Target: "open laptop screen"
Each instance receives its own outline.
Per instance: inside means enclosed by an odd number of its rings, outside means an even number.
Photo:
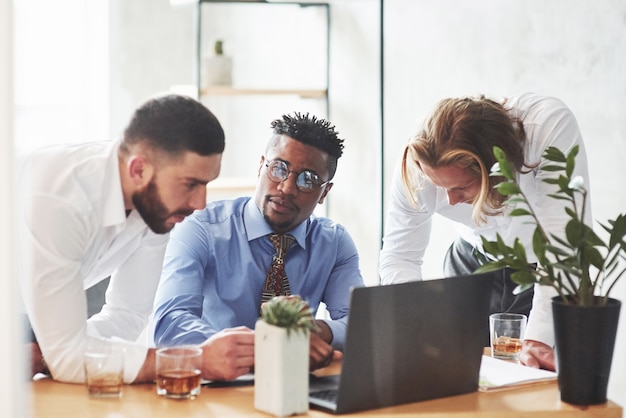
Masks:
[[[327,390],[330,379],[313,379],[310,385],[312,406],[338,413],[345,413],[461,394],[477,390],[480,365],[484,342],[488,331],[489,288],[492,276],[482,274],[381,286],[353,288],[341,375],[338,381],[336,405],[316,401],[314,393],[321,387]]]

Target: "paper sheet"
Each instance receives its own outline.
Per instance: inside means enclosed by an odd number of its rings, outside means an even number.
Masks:
[[[515,363],[493,358],[489,356],[483,355],[480,370],[479,387],[479,391],[491,391],[523,386],[544,382],[553,381],[557,379],[557,373],[545,370],[532,368]]]

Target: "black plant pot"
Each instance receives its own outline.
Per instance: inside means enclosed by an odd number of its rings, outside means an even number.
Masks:
[[[596,306],[582,306],[564,303],[560,297],[554,297],[552,301],[555,334],[558,380],[561,400],[568,403],[579,405],[601,404],[607,402],[607,390],[621,305],[621,302],[615,299],[609,299],[606,305]]]

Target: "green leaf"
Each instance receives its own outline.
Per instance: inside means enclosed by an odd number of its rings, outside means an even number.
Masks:
[[[554,267],[578,277],[580,276],[580,269],[577,265],[573,264],[569,264],[561,262],[558,262],[553,264]]]
[[[624,240],[626,237],[626,214],[620,214],[615,220],[609,221],[610,227],[603,224],[599,224],[610,234],[609,247],[613,247],[617,246],[621,243],[622,247],[625,243],[624,244]]]
[[[508,250],[506,251],[511,251],[512,249],[506,245],[502,237],[498,232],[496,235],[496,241],[498,245],[499,248],[502,248]]]
[[[565,248],[569,248],[569,245],[565,240],[558,236],[553,234],[551,234],[551,238],[559,244],[563,246]]]
[[[604,243],[593,230],[593,229],[581,221],[577,218],[572,218],[567,224],[565,229],[568,242],[571,246],[577,248],[582,247],[583,244],[587,244],[591,246],[604,246]]]
[[[561,175],[561,176],[558,177],[558,183],[560,190],[560,192],[566,193],[569,191],[571,194],[571,189],[570,191],[569,186],[570,179],[567,177]]]
[[[506,205],[511,205],[519,203],[523,203],[527,205],[528,205],[527,201],[522,197],[516,196],[509,198],[503,203]]]
[[[529,271],[516,271],[511,274],[511,279],[514,283],[522,285],[530,285],[534,284],[537,280],[535,274]]]
[[[537,227],[534,231],[532,239],[533,251],[541,264],[545,263],[546,259],[545,255],[547,243],[546,237],[544,235],[541,231],[541,229]]]
[[[500,249],[499,248],[498,242],[494,241],[489,241],[485,238],[481,236],[483,247],[486,253],[496,256],[500,255],[501,253]]]
[[[582,246],[585,241],[585,234],[584,225],[578,219],[574,218],[569,221],[566,225],[565,231],[567,240],[570,245],[577,248]]]
[[[571,177],[575,167],[575,159],[577,155],[579,150],[579,146],[575,145],[568,154],[567,157],[566,169],[566,173],[568,177]]]
[[[496,271],[501,270],[506,267],[501,261],[493,261],[480,266],[478,269],[476,269],[474,273],[484,273]]]
[[[565,155],[557,148],[553,146],[549,147],[545,150],[543,155],[545,159],[556,162],[561,162],[565,163],[567,161]]]
[[[504,182],[497,185],[496,188],[500,194],[505,195],[503,196],[514,195],[519,194],[521,191],[518,185],[515,183],[508,182]]]
[[[509,216],[515,217],[518,216],[532,216],[532,214],[529,210],[521,208],[516,208],[509,213]]]
[[[552,254],[556,255],[557,256],[561,256],[565,257],[570,255],[570,254],[566,252],[563,248],[551,245],[546,245],[546,251],[548,251]],[[564,247],[567,248],[569,247]]]
[[[547,179],[542,179],[542,181],[548,184],[554,185],[558,185],[558,180],[553,178],[545,178]]]
[[[493,149],[493,153],[496,159],[499,164],[500,171],[504,177],[510,180],[515,180],[515,173],[509,161],[508,160],[506,155],[502,149],[494,145]]]
[[[520,284],[514,288],[513,293],[515,295],[517,295],[533,287],[535,285],[533,284]]]
[[[561,165],[545,165],[547,166],[542,166],[541,169],[543,171],[552,172],[563,171],[564,169],[565,168]]]
[[[563,196],[555,194],[548,194],[549,197],[559,200],[563,200],[571,202],[571,198],[570,198]]]
[[[592,265],[598,269],[602,269],[604,266],[604,258],[600,252],[595,247],[586,246],[584,250],[584,258]]]
[[[562,275],[558,274],[554,277],[541,276],[538,282],[540,285],[549,286],[554,286],[555,281],[560,286],[562,282],[561,281],[561,276]]]
[[[513,246],[514,253],[517,257],[520,264],[524,265],[528,265],[525,248],[520,239],[516,239]]]
[[[597,235],[589,225],[583,223],[582,226],[584,233],[585,241],[588,245],[595,246],[600,246],[604,247],[605,245],[601,238]]]

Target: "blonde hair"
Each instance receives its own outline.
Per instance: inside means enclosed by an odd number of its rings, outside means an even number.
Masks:
[[[417,205],[413,192],[419,188],[410,172],[413,167],[421,170],[422,165],[437,168],[454,165],[465,168],[473,176],[480,179],[480,193],[473,202],[472,219],[478,224],[484,223],[487,216],[492,216],[502,212],[502,208],[505,198],[493,187],[504,179],[490,176],[490,171],[496,160],[493,154],[493,147],[497,146],[503,149],[516,172],[522,172],[525,167],[523,145],[526,138],[521,121],[510,116],[503,104],[498,103],[483,96],[473,98],[450,98],[440,101],[425,122],[423,129],[413,137],[405,147],[402,157],[402,180],[410,200]]]

